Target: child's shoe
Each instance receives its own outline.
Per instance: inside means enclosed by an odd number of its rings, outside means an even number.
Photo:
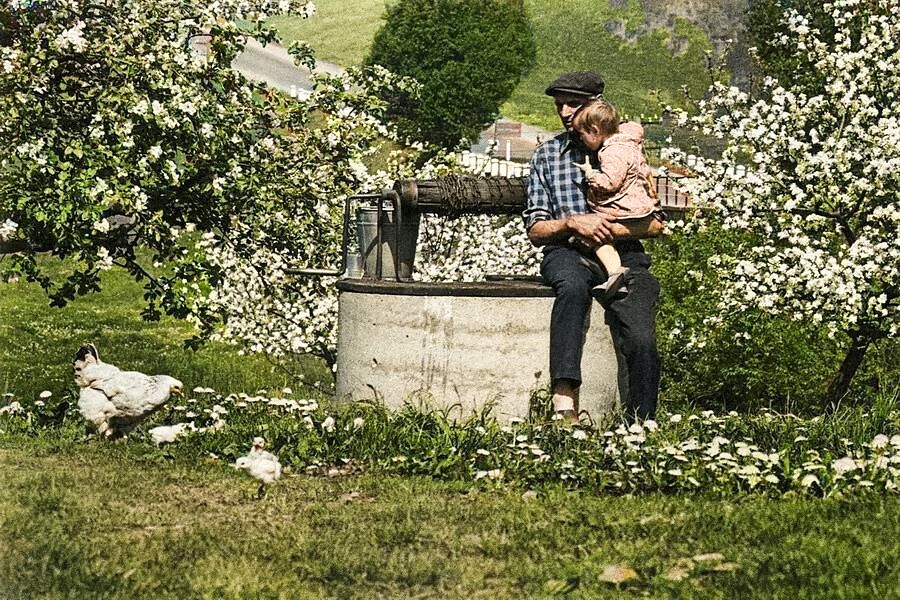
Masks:
[[[629,273],[630,269],[624,266],[621,270],[614,273],[603,283],[593,287],[591,293],[594,298],[604,302],[610,302],[627,294],[628,290],[625,284],[625,276]]]

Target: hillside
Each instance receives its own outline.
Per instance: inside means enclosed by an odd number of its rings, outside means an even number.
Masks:
[[[747,45],[744,35],[744,24],[745,14],[748,8],[748,0],[642,0],[641,4],[644,9],[644,19],[639,34],[659,29],[671,28],[677,18],[683,18],[705,32],[711,44],[715,56],[727,55],[727,64],[732,72],[734,81],[740,83],[745,81],[749,74],[749,65],[746,52]]]
[[[564,3],[553,0],[524,0],[533,25],[538,46],[538,64],[522,81],[502,109],[503,116],[553,130],[558,124],[555,116],[549,109],[542,89],[561,71],[595,69],[607,79],[607,95],[628,117],[649,119],[658,115],[662,105],[682,103],[681,88],[686,85],[693,95],[700,95],[707,86],[706,54],[723,55],[730,40],[736,40],[734,56],[740,56],[742,19],[748,0],[568,0]],[[385,0],[319,0],[316,15],[305,22],[283,17],[274,21],[285,40],[303,39],[311,43],[320,58],[346,65],[359,63],[365,58],[370,41],[381,24]],[[744,79],[747,66],[740,59],[729,58],[735,81]]]

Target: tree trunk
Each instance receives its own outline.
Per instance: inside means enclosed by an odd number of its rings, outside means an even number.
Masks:
[[[826,408],[831,410],[835,409],[846,394],[852,380],[863,360],[867,349],[873,340],[871,336],[859,331],[851,332],[851,342],[837,374],[829,383],[825,398]]]

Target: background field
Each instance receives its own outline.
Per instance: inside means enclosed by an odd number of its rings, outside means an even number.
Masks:
[[[543,0],[526,0],[525,5],[532,22],[538,49],[537,65],[522,81],[501,109],[503,116],[552,130],[558,129],[558,120],[542,91],[559,73],[569,70],[597,70],[607,81],[607,97],[619,106],[628,117],[652,119],[659,115],[661,105],[682,102],[680,87],[685,84],[694,95],[699,95],[708,85],[704,56],[712,47],[704,32],[685,20],[676,20],[671,30],[661,29],[639,37],[634,44],[608,32],[605,25],[610,21],[618,21],[626,35],[636,31],[644,17],[639,0],[628,0],[626,8],[616,9],[603,0],[568,0],[562,3]],[[286,41],[302,39],[311,43],[319,58],[343,65],[357,64],[365,59],[370,42],[381,23],[385,0],[324,0],[316,3],[318,12],[308,20],[281,17],[272,20]]]

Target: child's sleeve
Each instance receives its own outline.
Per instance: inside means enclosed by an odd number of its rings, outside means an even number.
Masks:
[[[598,156],[600,163],[600,171],[591,177],[589,184],[592,189],[607,195],[613,194],[621,189],[628,174],[629,160],[633,155],[633,151],[628,144],[616,143],[600,149]]]

